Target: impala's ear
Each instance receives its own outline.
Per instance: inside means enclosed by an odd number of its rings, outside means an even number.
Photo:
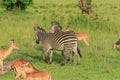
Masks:
[[[29,65],[29,62],[28,62],[24,65],[27,66]]]
[[[70,31],[70,29],[68,25],[65,29],[65,31]]]
[[[11,40],[10,43],[15,43],[15,41],[13,40]]]
[[[29,65],[29,62],[28,62],[24,64],[20,64],[20,67],[24,67]]]

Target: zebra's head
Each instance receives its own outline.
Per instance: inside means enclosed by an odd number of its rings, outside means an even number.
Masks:
[[[35,35],[36,43],[39,44],[40,40],[40,34],[42,33],[46,33],[44,29],[39,27],[39,26],[35,27],[34,28]]]
[[[62,31],[62,28],[59,23],[54,21],[55,22],[51,22],[51,27],[49,31],[51,33],[59,32]]]

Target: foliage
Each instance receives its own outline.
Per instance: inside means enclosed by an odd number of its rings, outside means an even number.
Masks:
[[[27,6],[33,3],[33,0],[5,0],[1,3],[4,3],[2,5],[7,9],[5,10],[10,10],[14,9],[25,10]]]

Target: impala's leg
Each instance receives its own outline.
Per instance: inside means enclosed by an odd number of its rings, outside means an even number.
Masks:
[[[89,44],[87,40],[88,39],[83,39],[84,43],[88,46],[89,46]]]
[[[17,79],[19,78],[21,74],[17,73],[15,77],[15,80],[19,80]]]
[[[3,75],[4,70],[3,67],[3,60],[0,60],[1,71]]]
[[[14,69],[14,72],[15,72],[15,80],[18,80],[19,77],[21,76],[21,73],[22,73],[21,71],[23,70],[19,68],[16,70],[16,68]],[[19,71],[17,72],[17,71]],[[20,72],[18,73],[18,72]]]

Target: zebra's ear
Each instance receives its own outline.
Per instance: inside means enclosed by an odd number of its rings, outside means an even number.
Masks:
[[[40,27],[38,26],[36,27],[34,27],[34,31],[36,31],[40,29]]]
[[[39,25],[38,27],[37,25],[37,29],[40,29]]]
[[[34,29],[34,31],[38,30],[35,28],[37,27],[32,28]]]
[[[120,37],[119,40],[120,42]]]

